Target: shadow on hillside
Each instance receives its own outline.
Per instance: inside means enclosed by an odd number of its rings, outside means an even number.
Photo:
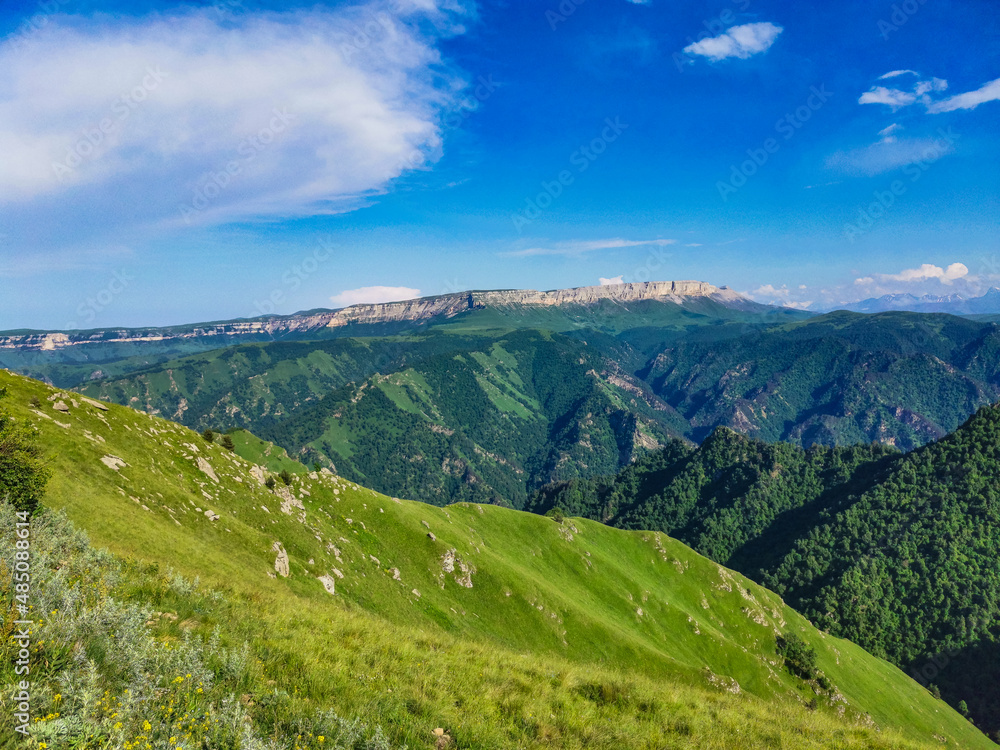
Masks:
[[[942,698],[955,708],[963,699],[968,707],[970,716],[976,725],[996,742],[1000,736],[1000,643],[984,641],[965,648],[951,656],[941,656],[916,662],[905,671],[925,685],[937,685],[940,689]]]

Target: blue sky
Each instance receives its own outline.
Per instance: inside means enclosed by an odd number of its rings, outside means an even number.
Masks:
[[[177,324],[480,288],[555,288],[624,281],[696,279],[729,286],[760,300],[817,309],[889,292],[977,294],[1000,281],[1000,24],[990,2],[841,2],[828,7],[759,0],[470,2],[466,0],[373,0],[351,4],[102,2],[45,0],[0,6],[0,329]]]

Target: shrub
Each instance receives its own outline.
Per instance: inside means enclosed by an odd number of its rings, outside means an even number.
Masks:
[[[265,485],[269,490],[273,490],[276,484],[275,480],[272,476],[268,476],[265,481]]]
[[[291,485],[292,480],[292,476],[287,469],[282,470],[279,476],[283,483],[287,486]]]
[[[18,511],[34,513],[43,494],[50,474],[42,459],[42,452],[37,440],[37,431],[32,426],[17,422],[6,410],[0,409],[0,501],[7,499]],[[0,401],[6,396],[6,389],[0,389]]]
[[[235,445],[231,435],[225,434],[222,439],[221,442],[222,447],[232,452],[235,451]]]
[[[204,440],[209,443],[214,442],[215,432],[211,429],[206,429],[201,435]]]
[[[562,509],[557,507],[554,507],[548,511],[545,515],[558,523],[562,523],[564,521],[565,517],[564,513]]]
[[[794,633],[777,636],[777,653],[784,658],[785,665],[789,672],[806,680],[813,680],[816,676],[816,663],[817,657],[816,650]]]

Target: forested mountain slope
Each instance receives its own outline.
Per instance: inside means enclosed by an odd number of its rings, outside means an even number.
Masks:
[[[539,492],[527,506],[540,513],[556,507],[624,528],[658,530],[675,536],[716,561],[733,567],[776,590],[820,626],[854,640],[935,685],[956,705],[963,700],[979,723],[993,732],[1000,729],[1000,515],[1000,406],[983,407],[953,434],[905,455],[879,445],[832,449],[817,447],[806,451],[786,444],[766,444],[720,428],[696,450],[677,442],[610,477],[550,485]]]

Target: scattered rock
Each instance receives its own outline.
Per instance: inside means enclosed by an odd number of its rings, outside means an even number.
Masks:
[[[200,471],[207,475],[211,480],[217,483],[220,482],[210,463],[205,459],[199,456],[197,459],[197,465]]]
[[[421,520],[421,524],[425,527],[429,529],[430,529],[429,523],[425,520]]]
[[[250,470],[251,475],[260,483],[258,484],[265,485],[266,479],[263,468],[258,465],[253,465]]]
[[[106,404],[81,396],[80,399],[82,402],[102,411],[106,412],[110,409]]]
[[[318,579],[323,585],[326,591],[331,595],[335,595],[335,579],[329,575],[325,575],[318,578]]]
[[[106,466],[116,471],[123,467],[127,466],[126,462],[121,458],[111,455],[106,455],[100,459]]]
[[[411,593],[413,593],[416,597],[420,598],[421,597],[421,593],[416,589],[413,589]]]
[[[442,568],[445,573],[453,573],[455,568],[456,550],[454,549],[448,549],[442,557]]]
[[[380,566],[380,562],[379,559],[372,555],[368,555],[373,563],[379,566]]]
[[[335,568],[331,568],[331,572],[338,578],[342,579],[344,578],[344,574],[342,572]]]
[[[271,549],[277,553],[276,559],[274,564],[275,572],[283,577],[288,577],[290,574],[289,559],[286,551],[280,542],[275,541]]]
[[[391,569],[393,580],[400,581],[401,579],[400,575],[400,571],[396,568]]]
[[[432,532],[428,532],[427,535],[428,538],[433,541],[436,541],[436,537]]]
[[[281,508],[282,512],[288,515],[292,515],[294,508],[304,511],[305,509],[301,499],[294,497],[288,487],[281,485],[277,485],[274,491],[281,500]]]
[[[207,510],[203,513],[209,520],[214,522],[221,517],[212,510]]]
[[[54,409],[63,413],[69,413],[70,408],[64,401],[60,400],[53,404]]]

